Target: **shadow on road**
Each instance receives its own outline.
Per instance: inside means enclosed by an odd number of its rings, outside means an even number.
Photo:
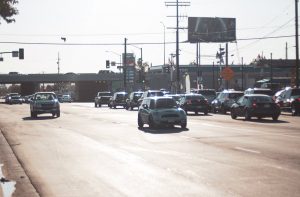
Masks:
[[[202,113],[196,114],[188,113],[187,116],[214,116],[212,114],[208,114],[206,115]]]
[[[256,119],[246,120],[243,118],[239,119],[236,120],[251,122],[260,123],[278,124],[287,123],[289,123],[291,122],[280,120],[275,121],[271,119]]]
[[[37,118],[27,117],[21,118],[25,121],[29,121],[42,120],[56,119],[58,117],[48,116],[38,116]]]
[[[184,129],[177,127],[168,127],[152,128],[147,127],[139,128],[141,127],[137,128],[141,131],[146,132],[144,133],[159,134],[164,134],[179,133],[185,131],[189,131],[189,129],[188,128]]]

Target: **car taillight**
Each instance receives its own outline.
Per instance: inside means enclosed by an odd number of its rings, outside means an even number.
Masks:
[[[300,98],[296,99],[299,101],[297,102],[300,102]]]
[[[253,102],[252,107],[256,108],[258,106],[256,105],[258,104],[254,103]]]
[[[189,100],[188,99],[187,104],[192,104],[191,100]]]

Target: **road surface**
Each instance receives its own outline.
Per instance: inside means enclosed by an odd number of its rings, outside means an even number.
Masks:
[[[74,197],[119,196],[226,196],[299,196],[300,190],[300,117],[294,117],[289,114],[282,115],[277,122],[267,119],[246,121],[242,118],[231,120],[230,115],[212,114],[207,116],[188,114],[188,129],[184,130],[178,127],[158,129],[157,130],[146,128],[140,130],[137,126],[137,111],[127,111],[123,109],[95,108],[93,103],[62,103],[61,108],[61,118],[53,118],[47,114],[41,115],[36,119],[30,118],[29,105],[12,105],[0,104],[0,164],[4,164],[2,171],[6,178],[17,182],[14,196],[31,196],[53,197],[70,196]]]

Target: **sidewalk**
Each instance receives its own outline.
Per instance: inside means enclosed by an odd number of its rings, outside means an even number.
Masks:
[[[3,133],[1,129],[1,122],[0,124],[0,164],[3,164],[2,169],[3,176],[5,176],[5,179],[15,182],[16,182],[15,187],[16,188],[12,196],[15,197],[37,197],[39,196],[29,179],[25,173],[24,170],[17,159],[8,143],[3,135]],[[3,189],[0,184],[0,197],[3,197]]]

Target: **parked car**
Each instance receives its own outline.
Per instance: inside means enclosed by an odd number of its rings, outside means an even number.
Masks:
[[[54,118],[55,114],[57,117],[60,117],[60,105],[56,95],[54,92],[36,92],[31,100],[30,105],[31,118],[36,118],[38,114],[50,113]]]
[[[289,88],[285,88],[278,96],[275,101],[280,107],[282,111],[287,111],[292,112],[292,115],[295,115],[300,114],[300,88],[295,88],[287,87]]]
[[[148,124],[150,128],[154,128],[160,126],[169,126],[180,125],[182,129],[186,128],[187,124],[187,119],[186,114],[183,109],[179,108],[176,102],[173,98],[169,97],[148,97],[143,100],[143,101],[139,109],[138,114],[138,126],[143,129],[144,124]]]
[[[207,99],[202,95],[200,94],[186,94],[182,96],[179,102],[179,106],[186,112],[186,114],[190,111],[195,112],[193,113],[197,114],[200,112],[204,113],[206,115],[208,114],[209,106]]]
[[[138,101],[138,105],[140,106],[144,98],[158,96],[164,96],[164,93],[162,91],[158,90],[147,90],[147,92],[146,90]]]
[[[144,93],[140,91],[135,91],[137,92],[131,92],[129,96],[126,100],[126,107],[127,111],[129,109],[133,110],[134,109],[132,108],[139,107],[138,101],[142,95]]]
[[[21,95],[18,94],[14,95],[15,94],[11,95],[8,102],[10,105],[15,104],[22,104],[23,102],[23,97],[22,99]]]
[[[209,105],[209,110],[211,110],[211,105],[212,101],[216,98],[217,95],[215,90],[213,89],[196,89],[198,90],[194,90],[194,93],[203,95],[207,100]]]
[[[232,104],[237,101],[240,97],[244,95],[245,94],[241,91],[229,90],[225,90],[221,92],[220,93],[217,98],[213,100],[211,104],[212,110],[213,113],[220,112],[221,112],[226,115],[227,111],[230,111]]]
[[[61,100],[61,102],[67,102],[71,103],[72,102],[72,98],[71,95],[67,94],[63,94],[65,95],[62,95]]]
[[[108,105],[110,101],[110,100],[112,97],[112,93],[108,91],[103,91],[105,92],[98,92],[94,100],[95,106],[96,108],[97,106],[100,107],[104,104]]]
[[[232,119],[235,119],[240,116],[245,117],[246,120],[250,120],[252,117],[256,117],[259,119],[266,117],[272,117],[273,120],[277,121],[280,114],[280,110],[279,106],[275,103],[271,96],[266,95],[262,94],[247,94],[243,96],[231,106],[231,115]]]
[[[128,94],[127,92],[118,92],[114,93],[114,94],[110,100],[109,104],[107,105],[111,108],[116,108],[118,106],[123,106],[121,107],[126,108],[126,101]]]
[[[246,95],[247,94],[264,94],[269,96],[273,96],[274,94],[274,93],[271,89],[265,88],[247,88],[249,89],[245,90],[244,94]]]

